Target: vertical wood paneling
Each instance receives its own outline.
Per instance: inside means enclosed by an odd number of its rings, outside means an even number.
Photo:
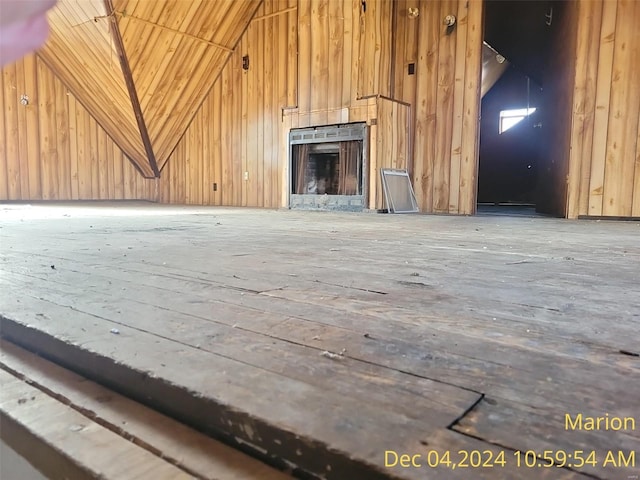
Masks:
[[[124,157],[122,152],[119,150],[115,144],[113,144],[114,157],[113,166],[113,183],[114,189],[113,198],[117,200],[125,199],[124,192],[124,185],[123,166],[123,162],[129,162]]]
[[[288,8],[289,0],[269,0],[260,7],[254,20],[241,39],[239,45],[206,98],[165,169],[172,174],[163,173],[160,182],[161,200],[180,203],[179,188],[186,188],[193,202],[193,183],[210,190],[216,181],[219,190],[208,195],[203,190],[199,203],[205,204],[268,207],[277,207],[281,205],[282,171],[287,162],[286,152],[281,150],[282,108],[287,107],[298,87],[290,83],[298,78],[297,66],[287,63],[296,51],[297,35],[296,12],[273,15]],[[185,172],[184,177],[173,175],[188,161],[190,167]],[[246,54],[249,58],[249,70],[242,70],[242,58]],[[186,182],[183,186],[175,185],[176,180]],[[245,181],[244,172],[249,176]]]
[[[57,184],[58,180],[56,169],[58,161],[56,148],[57,144],[57,130],[55,122],[55,78],[51,77],[47,80],[43,80],[47,77],[48,70],[44,63],[38,61],[38,75],[41,80],[38,84],[39,112],[40,142],[40,157],[42,164],[42,171],[43,200],[56,199],[58,188]]]
[[[109,19],[105,17],[106,11],[104,0],[60,0],[49,15],[51,26],[51,36],[39,53],[40,57],[56,74],[92,114],[103,125],[122,148],[126,150],[149,177],[153,175],[146,156],[118,57],[114,51]],[[62,188],[67,188],[63,182]]]
[[[128,168],[123,170],[124,183],[124,192],[125,198],[135,198],[136,194],[136,177],[135,172]]]
[[[209,181],[212,179],[220,185],[221,171],[220,161],[215,165],[211,161],[211,139],[215,131],[209,127],[216,123],[221,123],[221,110],[218,110],[216,117],[212,117],[209,103],[203,104],[203,115],[198,119],[199,123],[198,127],[204,140],[202,144],[201,154],[202,162],[200,175],[201,179],[200,186],[202,194],[201,204],[221,203],[219,199],[221,194],[220,189],[215,192],[213,190],[213,182]],[[214,170],[214,166],[218,166],[218,170]],[[217,199],[212,203],[212,197]],[[218,128],[216,132],[221,132]],[[219,137],[216,141],[220,142]]]
[[[393,3],[386,0],[380,0],[376,2],[377,7],[376,24],[376,68],[374,73],[375,77],[375,93],[389,97],[391,93],[391,74],[392,54],[391,50],[392,44],[392,33]]]
[[[244,184],[248,206],[260,206],[257,184],[258,172],[258,158],[260,155],[260,149],[258,146],[258,140],[259,130],[258,125],[262,119],[257,101],[260,94],[258,90],[259,86],[259,52],[262,46],[260,42],[258,24],[253,23],[247,31],[249,39],[248,48],[250,62],[254,64],[248,69],[248,86],[246,96],[248,105],[247,109],[248,119],[247,143],[247,157],[246,161],[247,165],[245,171],[247,174]],[[264,11],[264,3],[258,11],[258,15],[262,15]]]
[[[376,167],[371,171],[375,181],[370,183],[370,199],[375,208],[383,208],[383,193],[380,172],[380,168],[404,169],[408,168],[409,150],[409,136],[410,106],[384,97],[377,97],[375,107],[376,125],[371,134],[372,139],[375,143],[375,148],[370,151],[370,162]]]
[[[253,175],[250,174],[250,181],[252,192],[255,192],[254,201],[253,205],[264,207],[265,185],[265,164],[266,156],[271,152],[265,152],[264,148],[265,126],[269,120],[268,116],[271,112],[265,111],[265,98],[270,92],[266,92],[265,77],[265,66],[272,60],[264,57],[264,43],[269,40],[265,37],[265,21],[261,20],[253,23],[252,28],[255,34],[255,55],[252,56],[258,61],[253,70],[255,82],[254,96],[249,98],[249,102],[254,108],[252,117],[256,128],[257,136],[255,144],[256,148],[256,153],[253,164]],[[261,9],[260,8],[257,15],[264,15],[270,11],[270,7],[273,2],[263,2]]]
[[[640,110],[638,113],[638,135],[636,139],[636,162],[634,174],[633,195],[633,206],[630,214],[634,217],[640,217]]]
[[[351,17],[351,28],[349,32],[345,34],[345,38],[344,43],[345,47],[345,51],[349,49],[347,45],[351,44],[351,48],[349,54],[345,54],[345,60],[343,63],[343,70],[350,71],[350,88],[349,105],[356,105],[358,98],[363,96],[363,90],[360,85],[360,80],[362,77],[362,51],[363,53],[362,45],[364,26],[364,14],[361,7],[361,0],[344,0],[344,6],[343,11],[345,11],[345,19]],[[344,63],[350,58],[351,64]]]
[[[243,158],[246,157],[246,153],[244,137],[236,132],[246,132],[245,124],[246,120],[246,95],[231,95],[231,101],[223,102],[224,105],[228,105],[231,109],[229,116],[231,120],[226,126],[227,130],[225,135],[222,138],[227,142],[230,138],[233,144],[232,157],[226,160],[232,163],[231,173],[232,173],[231,185],[233,202],[227,205],[241,205],[243,201],[243,182],[242,178],[243,172]],[[235,61],[231,67],[226,67],[232,69],[232,87],[235,91],[238,85],[245,87],[244,78],[246,78],[242,69],[242,50],[238,50]],[[226,188],[227,183],[221,187]]]
[[[458,0],[458,32],[455,39],[455,59],[452,90],[452,124],[451,147],[451,159],[449,177],[448,213],[458,213],[460,209],[459,201],[460,193],[462,148],[463,136],[463,117],[466,65],[466,45],[468,26],[468,10],[465,6],[467,0]]]
[[[311,111],[311,95],[312,73],[312,35],[311,31],[312,13],[312,6],[313,0],[299,0],[298,5],[298,73],[298,102],[297,106],[300,112],[307,112]]]
[[[271,140],[271,148],[277,152],[272,173],[273,190],[271,193],[271,200],[270,205],[277,206],[281,205],[281,197],[283,188],[282,181],[282,173],[286,167],[287,159],[286,152],[283,153],[280,147],[280,143],[281,131],[284,127],[283,116],[283,108],[292,105],[289,101],[289,91],[294,89],[288,85],[288,79],[289,71],[294,70],[297,66],[297,62],[289,63],[289,58],[287,55],[287,61],[279,63],[277,67],[276,82],[277,89],[274,89],[273,100],[273,124]],[[289,14],[276,16],[273,26],[274,31],[273,35],[277,44],[276,50],[290,52],[290,47],[288,44],[288,37],[279,32],[285,31],[290,32],[289,22],[290,18]],[[285,8],[289,8],[292,3],[288,0],[279,0],[277,10],[279,11]]]
[[[421,210],[428,212],[433,211],[433,194],[435,154],[437,89],[438,73],[438,55],[440,32],[439,8],[420,3],[421,13],[419,17],[418,36],[418,56],[416,70],[418,76],[416,88],[415,128],[414,145],[414,187],[418,204]]]
[[[475,204],[479,81],[483,7],[481,0],[368,0],[366,13],[360,0],[266,0],[256,15],[260,18],[297,5],[297,10],[252,21],[226,66],[220,72],[164,170],[159,192],[161,201],[275,207],[282,205],[287,158],[286,133],[290,127],[377,119],[372,129],[376,167],[398,164],[393,152],[409,150],[405,164],[411,171],[420,207],[423,212],[474,213]],[[639,3],[633,0],[577,1],[576,67],[565,97],[573,98],[568,175],[567,216],[581,215],[638,216],[640,209],[640,83]],[[155,198],[155,182],[143,180],[97,122],[40,60],[32,56],[1,71],[0,199]],[[200,70],[196,60],[206,54],[190,41],[175,40],[190,53],[183,70],[166,58],[151,58],[164,33],[122,20],[124,38],[132,44],[131,60],[141,77],[152,79],[143,87],[150,111],[157,111],[157,133],[170,132],[160,143],[168,150],[181,118],[187,118],[200,100],[185,72]],[[69,28],[95,8],[94,2],[74,9],[66,1],[64,5],[74,16],[61,19],[45,57],[52,63],[66,62],[73,71],[81,68],[76,58],[63,48],[62,33],[78,40],[80,30]],[[141,8],[160,23],[194,29],[205,38],[214,38],[215,29],[184,4],[190,15],[181,20],[173,17],[173,9],[133,2],[133,15]],[[409,149],[397,130],[402,108],[409,109]],[[238,11],[220,18],[221,29],[232,34],[232,24],[245,15]],[[459,21],[450,33],[442,26],[442,18],[453,12]],[[135,33],[149,35],[150,42],[137,45]],[[99,67],[108,78],[117,62]],[[249,71],[241,69],[242,55],[250,55]],[[407,16],[408,6],[419,8],[418,18]],[[29,106],[18,103],[22,92],[30,96]],[[112,56],[111,47],[100,49],[102,59]],[[407,64],[416,62],[416,75],[408,75]],[[100,25],[92,29],[109,39],[107,30]],[[108,101],[101,101],[101,115],[108,111]],[[126,105],[117,91],[117,109]],[[397,102],[387,105],[381,97],[390,96]],[[100,39],[92,37],[90,46],[98,47]],[[173,75],[175,84],[164,81]]]
[[[222,86],[221,98],[209,98],[204,102],[213,116],[219,109],[220,113],[220,133],[218,137],[226,140],[220,143],[221,153],[214,146],[210,152],[211,157],[208,163],[213,164],[217,163],[215,159],[221,154],[221,175],[217,180],[221,195],[221,205],[240,205],[242,200],[242,190],[240,184],[234,184],[234,178],[241,179],[241,152],[239,148],[240,135],[238,134],[241,130],[236,128],[236,123],[241,122],[241,105],[239,95],[233,95],[233,91],[243,84],[243,74],[241,68],[241,55],[239,50],[233,55],[231,64],[224,69],[221,76]],[[207,127],[212,129],[211,133],[216,139],[215,123]],[[217,102],[220,102],[220,108],[216,109]],[[222,103],[222,98],[230,99]]]
[[[574,218],[581,215],[598,216],[637,216],[640,212],[637,206],[640,181],[638,132],[640,119],[640,85],[637,80],[640,74],[640,35],[637,29],[640,19],[640,9],[637,2],[625,0],[607,0],[600,2],[580,0],[578,4],[577,60],[574,85],[574,101],[567,208],[567,217]]]
[[[8,156],[6,150],[6,142],[7,136],[5,128],[5,115],[1,112],[5,112],[4,103],[4,93],[5,89],[3,73],[0,77],[0,199],[4,200],[9,199],[8,190]]]
[[[342,76],[341,83],[341,94],[340,105],[347,106],[354,103],[357,94],[355,86],[357,82],[353,83],[354,72],[358,72],[358,56],[353,54],[358,52],[354,44],[358,37],[354,34],[355,28],[354,21],[358,21],[357,9],[355,13],[352,4],[349,0],[336,3],[341,5],[341,13],[337,9],[335,15],[341,15],[343,24],[342,37],[341,43],[342,49],[340,58],[335,61],[342,64],[341,72]],[[332,73],[337,76],[337,72]]]
[[[369,130],[369,153],[368,157],[369,167],[369,179],[368,194],[369,208],[372,209],[378,208],[381,197],[379,193],[380,185],[380,179],[379,174],[381,166],[377,163],[381,160],[381,155],[378,154],[378,149],[380,145],[378,138],[378,131],[380,127],[377,122],[377,108],[375,96],[367,99],[368,106],[367,111]],[[370,119],[376,119],[376,122],[371,122]]]
[[[92,181],[92,171],[96,169],[96,165],[93,163],[92,150],[93,139],[91,129],[91,117],[87,114],[85,110],[77,107],[76,112],[77,116],[76,124],[78,128],[76,140],[78,147],[78,169],[79,173],[78,184],[78,189],[79,199],[89,199],[93,198]]]
[[[458,213],[470,215],[476,213],[477,178],[479,154],[479,146],[481,86],[483,30],[483,22],[484,4],[480,2],[469,2],[468,18],[464,86],[463,115],[460,177],[459,188],[459,208]]]
[[[19,100],[20,94],[17,87],[16,70],[15,65],[9,65],[4,71],[3,75],[4,80],[5,151],[7,160],[7,194],[9,199],[13,200],[21,198],[20,185],[20,159],[21,155],[19,141],[19,137],[18,110],[20,105]]]
[[[38,121],[39,115],[37,94],[38,90],[37,63],[36,56],[30,55],[22,60],[24,68],[24,92],[31,96],[29,105],[25,110],[26,119],[25,126],[25,131],[28,138],[27,145],[28,171],[29,185],[28,198],[41,198],[42,194],[41,177],[39,156],[40,148],[40,138],[31,133],[38,131]]]
[[[632,205],[632,217],[640,217],[640,119],[638,125],[638,129],[636,143],[636,153],[635,164],[634,181],[634,185]]]
[[[408,103],[412,105],[415,105],[416,81],[416,74],[409,75],[408,70],[409,64],[417,62],[418,53],[418,26],[420,22],[419,18],[410,16],[408,12],[410,8],[419,8],[419,2],[408,0],[398,0],[394,5],[393,43],[392,48],[393,53],[392,78],[392,88],[391,97]],[[424,10],[420,13],[425,14]]]
[[[262,37],[266,40],[263,45],[263,56],[264,60],[263,67],[264,74],[263,81],[263,99],[262,106],[265,117],[262,129],[264,133],[262,140],[263,169],[262,174],[262,206],[273,206],[273,194],[278,185],[273,182],[274,177],[273,170],[277,170],[277,150],[272,143],[272,135],[274,124],[274,112],[277,108],[273,98],[278,93],[277,83],[277,71],[280,65],[269,60],[273,57],[275,37],[274,22],[278,20],[272,16],[260,21],[263,27],[263,33]],[[265,15],[269,15],[278,10],[280,2],[276,1],[265,3]],[[279,124],[275,123],[276,129]]]
[[[86,121],[88,125],[88,133],[87,140],[89,140],[87,147],[90,168],[89,172],[90,194],[93,198],[100,199],[100,183],[99,179],[100,175],[99,145],[98,132],[99,127],[95,119],[91,116],[87,116]],[[129,183],[132,184],[131,195],[135,197],[135,178],[132,178]]]
[[[69,112],[68,105],[67,90],[58,78],[53,80],[55,95],[55,109],[56,149],[57,187],[55,191],[55,196],[61,198],[71,198],[71,176],[69,144]]]
[[[366,11],[364,5],[358,5],[358,11],[361,19],[360,23],[359,64],[358,92],[360,96],[380,95],[389,96],[391,88],[391,51],[392,13],[395,3],[387,0],[368,0],[366,4]]]
[[[330,106],[328,100],[329,76],[329,63],[328,50],[330,41],[328,11],[328,0],[315,0],[312,2],[311,15],[311,31],[312,35],[311,40],[311,82],[307,87],[310,91],[310,113],[310,125],[325,125],[328,121],[328,110]]]
[[[480,55],[482,36],[482,3],[451,0],[444,2],[419,1],[420,17],[407,20],[406,12],[407,2],[368,0],[365,13],[360,0],[269,0],[264,2],[218,81],[222,86],[222,95],[218,98],[217,87],[213,88],[190,128],[195,129],[206,111],[221,112],[219,126],[214,113],[210,129],[221,132],[222,146],[210,145],[212,172],[219,167],[222,193],[202,202],[217,204],[277,207],[282,203],[287,162],[286,133],[290,127],[373,120],[370,109],[391,92],[391,61],[396,61],[394,82],[402,84],[402,95],[415,104],[405,105],[396,101],[377,113],[378,125],[372,125],[372,164],[371,186],[377,188],[379,167],[402,164],[413,171],[423,211],[434,211],[434,193],[437,197],[437,211],[472,214],[474,206],[478,108],[476,94],[479,88],[480,62],[473,56]],[[404,8],[403,16],[396,12],[406,27],[402,38],[408,45],[392,45],[392,8]],[[444,11],[458,15],[459,25],[448,35],[442,24]],[[284,9],[292,3],[298,6],[296,14],[259,18]],[[241,55],[249,55],[249,71],[239,71],[237,80],[233,70],[241,65]],[[407,80],[406,65],[410,60],[417,63],[417,73]],[[287,110],[284,122],[282,108],[291,106],[291,99],[297,100],[296,111]],[[162,192],[176,188],[164,177]],[[177,149],[170,161],[186,162]],[[297,65],[291,65],[292,53],[297,51]],[[186,175],[186,183],[203,181]],[[176,200],[176,195],[163,194],[163,198]],[[397,127],[401,120],[404,130],[401,136]],[[189,134],[181,142],[195,142]],[[391,48],[402,53],[398,60]],[[413,140],[413,124],[419,127]],[[403,150],[402,161],[395,153]],[[371,99],[360,99],[370,92]],[[203,149],[201,142],[193,148]]]
[[[77,110],[77,103],[74,97],[69,95],[70,96],[66,96],[67,100],[69,133],[68,135],[69,149],[69,164],[70,182],[71,198],[79,198],[79,184],[78,179],[79,175],[78,166],[78,154],[79,150],[78,145]]]
[[[329,1],[327,14],[329,39],[327,57],[327,110],[329,106],[338,107],[349,104],[343,102],[343,83],[345,80],[349,81],[349,77],[345,78],[343,71],[342,58],[345,51],[344,41],[345,21],[343,10],[344,2],[333,1]],[[340,123],[340,118],[330,114],[330,118],[326,119],[330,123]]]
[[[640,87],[638,83],[640,72],[640,36],[638,32],[640,17],[640,9],[636,0],[619,0],[614,51],[614,64],[611,85],[610,110],[609,115],[604,190],[603,215],[630,216],[632,207],[638,116],[640,109]]]
[[[29,56],[2,70],[0,104],[0,200],[77,200],[100,199],[153,199],[153,187],[155,180],[144,179],[113,141],[49,68],[35,56]],[[139,176],[142,198],[134,188],[126,196],[124,192],[126,182],[135,182]],[[21,105],[20,98],[23,93],[29,97],[29,105]]]
[[[296,7],[295,9],[289,11],[285,17],[280,17],[280,29],[286,25],[288,35],[286,38],[278,32],[278,37],[283,44],[279,51],[286,49],[288,54],[286,64],[287,78],[284,84],[287,92],[287,98],[285,105],[289,107],[297,106],[298,100],[298,28],[298,15],[297,0],[288,0],[287,4],[288,8]]]
[[[20,196],[29,194],[28,152],[28,139],[26,131],[21,126],[26,125],[26,113],[27,107],[23,106],[16,109],[17,118],[16,119],[18,127],[17,133],[18,141],[17,145],[18,149],[17,151],[19,160],[18,174],[18,180]],[[24,80],[25,78],[25,70],[23,61],[15,63],[15,70],[16,94],[19,95],[19,92],[25,92]]]
[[[568,178],[568,217],[578,216],[580,211],[588,212],[589,184],[591,173],[591,163],[584,160],[585,155],[589,156],[593,146],[594,133],[593,127],[596,98],[597,76],[597,63],[588,60],[598,55],[598,51],[602,24],[603,2],[586,2],[578,5],[579,17],[583,20],[577,24],[576,64],[571,139],[571,152],[569,170],[572,174]]]
[[[471,214],[475,212],[479,111],[479,90],[481,67],[482,24],[483,1],[445,0],[436,2],[423,1],[400,1],[395,3],[394,72],[394,96],[413,105],[410,129],[413,146],[411,171],[420,211],[462,214]],[[451,12],[458,18],[455,27],[449,30],[442,24],[442,19]],[[408,7],[419,8],[419,17],[413,18],[408,16]],[[408,63],[415,63],[416,75],[408,75]]]
[[[407,28],[410,19],[408,15],[408,6],[406,1],[398,1],[393,9],[392,30],[392,55],[394,59],[391,68],[391,84],[390,97],[404,100],[404,91],[403,87],[405,79],[405,73],[408,63],[405,57],[407,39],[409,35]]]
[[[109,182],[107,165],[112,160],[106,158],[107,153],[106,138],[106,134],[103,129],[96,125],[97,142],[98,177],[99,195],[99,199],[108,199],[108,186]]]
[[[106,154],[105,158],[109,159],[107,162],[108,194],[108,199],[116,199],[115,188],[114,169],[114,165],[117,161],[113,142],[107,141],[106,146]]]
[[[591,163],[588,200],[589,206],[588,215],[599,216],[603,214],[603,201],[606,151],[607,145],[608,122],[610,107],[611,85],[611,77],[613,69],[613,55],[615,40],[617,9],[617,1],[602,2],[602,23],[600,33],[599,51],[587,59],[584,59],[585,63],[594,63],[598,67],[594,119],[593,142],[591,154],[587,153],[584,157],[575,159],[583,163]],[[584,19],[588,2],[581,2],[579,6],[579,12],[581,20],[580,27],[586,24]],[[579,30],[580,37],[584,37],[589,34],[583,30]],[[573,178],[576,174],[575,168],[570,174]],[[575,81],[579,86],[579,79]]]
[[[449,212],[449,178],[451,170],[451,141],[453,126],[453,93],[454,73],[456,54],[456,39],[462,29],[462,25],[457,25],[457,35],[447,34],[444,26],[439,27],[441,31],[438,64],[438,79],[436,107],[436,119],[437,123],[433,178],[433,212]],[[457,11],[455,0],[443,0],[440,4],[440,13],[439,18],[445,18],[448,12]]]

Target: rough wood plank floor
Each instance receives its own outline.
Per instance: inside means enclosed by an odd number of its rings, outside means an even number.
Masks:
[[[2,335],[193,426],[304,475],[336,479],[423,478],[624,478],[640,473],[640,365],[640,226],[639,222],[571,221],[543,218],[398,216],[178,207],[126,204],[0,206],[0,274]],[[636,427],[623,430],[566,430],[565,416],[634,418]],[[419,466],[385,468],[385,451],[418,455]],[[579,450],[596,453],[581,467],[576,459]],[[470,450],[481,452],[465,469],[462,460]],[[529,450],[543,457],[550,450],[554,460],[524,458]],[[505,465],[494,462],[504,454]]]
[[[209,480],[287,480],[291,477],[156,412],[8,342],[0,339],[0,425],[0,437],[8,442],[13,450],[29,457],[49,479],[65,478],[72,479],[135,480],[158,478]],[[10,473],[0,473],[2,480],[29,480]],[[120,454],[116,455],[116,446],[120,446]]]

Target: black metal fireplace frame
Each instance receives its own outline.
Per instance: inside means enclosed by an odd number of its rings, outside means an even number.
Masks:
[[[368,208],[369,164],[368,160],[369,150],[368,128],[365,122],[351,123],[313,127],[307,128],[291,129],[289,133],[288,160],[288,169],[286,186],[287,190],[287,205],[288,209],[347,211],[363,211]],[[298,144],[327,143],[339,142],[343,141],[363,141],[362,156],[362,176],[361,195],[336,195],[296,194],[292,193],[293,152],[293,146]]]

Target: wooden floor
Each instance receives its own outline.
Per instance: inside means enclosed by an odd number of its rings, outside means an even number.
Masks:
[[[0,205],[0,272],[2,336],[185,423],[292,471],[299,477],[337,479],[500,479],[639,478],[640,464],[640,228],[639,222],[573,221],[544,218],[493,216],[465,217],[319,213],[241,209],[171,207],[146,204],[87,204],[79,205]],[[635,419],[634,430],[566,430],[565,415]],[[392,452],[414,456],[415,465],[385,467],[385,460],[395,460]],[[551,468],[543,458],[535,459],[527,451],[554,459]],[[587,463],[577,467],[580,450]]]

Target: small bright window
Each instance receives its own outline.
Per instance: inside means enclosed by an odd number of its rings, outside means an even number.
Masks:
[[[501,134],[508,130],[517,124],[525,118],[535,112],[537,108],[523,108],[525,109],[520,109],[504,110],[500,112],[499,125],[499,133]]]

